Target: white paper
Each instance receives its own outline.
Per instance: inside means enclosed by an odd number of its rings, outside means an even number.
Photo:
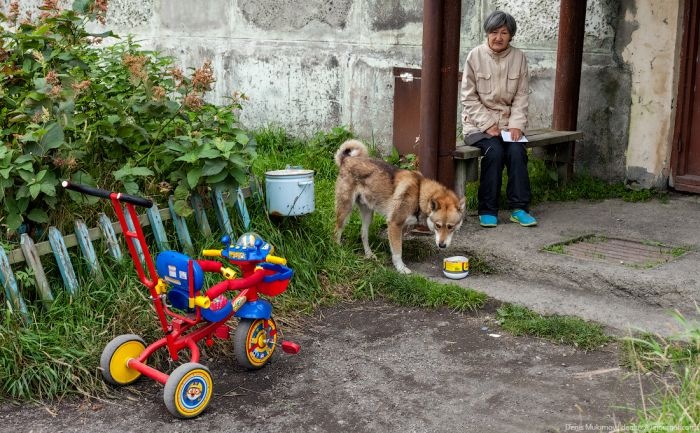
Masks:
[[[501,134],[503,141],[508,142],[513,142],[511,135],[509,130],[503,130],[502,129]],[[519,142],[528,142],[527,138],[523,134],[518,141]]]

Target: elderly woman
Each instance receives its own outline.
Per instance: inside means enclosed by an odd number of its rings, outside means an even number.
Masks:
[[[495,227],[498,222],[498,215],[503,167],[507,168],[508,178],[506,192],[511,211],[510,220],[524,226],[534,226],[538,222],[528,213],[531,196],[527,165],[528,158],[524,142],[519,142],[527,125],[528,105],[528,68],[526,58],[522,51],[509,45],[516,32],[516,22],[512,16],[502,11],[495,11],[488,16],[483,25],[487,38],[485,43],[476,47],[468,54],[463,72],[461,90],[463,134],[465,143],[479,148],[482,155],[480,181],[478,193],[478,211],[481,227]],[[504,141],[501,131],[510,133],[510,141]]]

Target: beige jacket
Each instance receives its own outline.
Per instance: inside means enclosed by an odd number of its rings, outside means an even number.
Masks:
[[[517,128],[524,131],[527,125],[529,88],[527,59],[522,51],[512,46],[499,53],[492,51],[487,44],[483,44],[473,49],[468,55],[464,68],[461,86],[462,115],[463,133],[465,137],[471,134],[485,131],[496,123],[500,129]]]

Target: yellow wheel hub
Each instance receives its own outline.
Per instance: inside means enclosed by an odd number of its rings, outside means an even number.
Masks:
[[[126,365],[129,359],[136,358],[142,353],[145,347],[140,341],[128,341],[117,348],[111,358],[109,366],[110,374],[116,382],[124,384],[132,382],[142,374],[136,370],[130,368]]]

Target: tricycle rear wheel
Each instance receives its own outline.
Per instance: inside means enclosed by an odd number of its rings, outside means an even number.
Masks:
[[[129,368],[127,365],[128,360],[138,358],[145,349],[146,344],[142,338],[134,334],[124,334],[115,338],[108,343],[103,350],[100,360],[100,365],[103,377],[108,383],[121,386],[128,385],[136,381],[141,375],[139,371]]]
[[[243,367],[252,370],[259,369],[266,365],[271,358],[277,345],[278,331],[277,324],[271,316],[269,319],[241,319],[236,329],[234,339],[234,351],[237,362]]]

